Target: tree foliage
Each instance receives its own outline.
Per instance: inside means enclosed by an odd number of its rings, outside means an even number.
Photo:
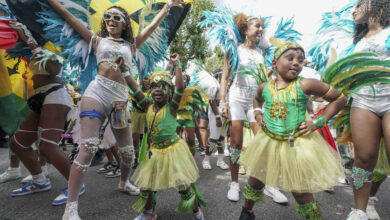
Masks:
[[[208,57],[212,57],[212,52],[209,48],[209,43],[205,37],[204,33],[206,29],[205,27],[199,27],[198,25],[202,18],[202,14],[203,10],[214,10],[215,6],[214,2],[211,0],[197,0],[195,4],[183,22],[183,23],[177,32],[175,37],[172,41],[170,45],[170,54],[175,52],[180,54],[181,60],[184,68],[188,61],[194,59],[201,60],[204,64]]]
[[[210,73],[214,73],[214,71],[218,70],[222,70],[223,68],[224,63],[225,55],[221,47],[222,46],[216,46],[213,52],[214,56],[206,60],[205,65],[206,70]]]

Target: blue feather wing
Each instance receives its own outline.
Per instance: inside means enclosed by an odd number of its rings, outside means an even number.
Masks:
[[[353,38],[354,28],[354,24],[352,16],[352,12],[353,8],[356,3],[356,0],[352,0],[340,10],[335,12],[328,12],[323,14],[322,19],[322,24],[317,32],[313,42],[308,51],[308,55],[312,57],[312,65],[320,72],[325,72],[328,62],[330,57],[329,56],[331,48],[335,49],[338,55],[338,59],[350,55],[354,51]]]
[[[239,31],[236,26],[233,19],[234,12],[229,9],[225,8],[226,9],[216,9],[213,11],[203,11],[204,20],[198,24],[204,27],[209,27],[207,34],[211,38],[211,42],[221,45],[223,50],[226,54],[230,53],[228,57],[231,65],[232,70],[237,70],[239,62],[238,51],[238,45],[242,40]]]
[[[68,82],[76,82],[82,88],[83,92],[94,77],[94,72],[97,67],[96,60],[93,53],[89,47],[89,42],[84,41],[82,37],[69,26],[65,21],[46,1],[38,0],[42,7],[42,11],[37,13],[40,18],[37,21],[45,26],[44,30],[46,39],[53,42],[57,46],[61,46],[62,50],[61,54],[67,58],[63,74],[63,81]],[[88,27],[89,8],[90,0],[58,0],[63,4],[66,9],[81,21]]]

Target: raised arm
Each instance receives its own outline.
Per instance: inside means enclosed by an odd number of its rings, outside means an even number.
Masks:
[[[13,20],[11,20],[10,23],[11,28],[12,28],[17,31],[21,40],[27,44],[31,51],[35,58],[38,54],[44,52],[41,50],[43,50],[38,44],[29,29],[24,25],[20,23]],[[58,62],[53,60],[48,60],[44,68],[49,74],[54,76],[58,74],[61,70],[62,66],[63,65]]]
[[[175,6],[179,6],[180,4],[184,4],[184,1],[182,0],[172,0],[165,4],[164,6],[160,12],[155,16],[151,23],[140,32],[136,38],[136,48],[139,48],[148,38],[160,24],[163,20],[166,15],[168,15],[169,12],[171,7]]]
[[[228,55],[225,56],[224,64],[224,68],[222,74],[220,90],[220,95],[221,103],[220,103],[222,106],[224,117],[228,118],[228,104],[226,101],[226,96],[228,84],[228,80],[232,70],[231,69],[231,65],[229,61]]]
[[[47,1],[57,12],[74,30],[80,34],[85,41],[90,42],[90,41],[92,37],[92,32],[86,27],[85,27],[83,23],[72,14],[57,0],[47,0]]]
[[[170,107],[171,109],[171,113],[176,116],[176,112],[179,106],[180,101],[184,90],[184,85],[182,73],[180,60],[180,56],[176,53],[175,53],[170,56],[170,59],[172,63],[174,68],[175,78],[175,90],[173,95],[172,100]]]

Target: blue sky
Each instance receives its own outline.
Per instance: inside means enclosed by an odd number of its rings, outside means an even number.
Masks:
[[[227,6],[232,9],[239,12],[243,12],[249,15],[256,16],[274,16],[279,18],[282,17],[295,17],[295,26],[297,30],[303,34],[302,40],[301,44],[307,49],[310,45],[313,39],[315,33],[319,27],[322,14],[329,11],[338,10],[343,6],[350,1],[348,0],[298,0],[294,1],[290,0],[214,0],[217,6],[218,7]]]

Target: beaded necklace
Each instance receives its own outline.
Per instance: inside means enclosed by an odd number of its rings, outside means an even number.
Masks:
[[[289,138],[289,143],[291,148],[292,147],[294,146],[294,135],[296,131],[297,115],[298,110],[297,108],[298,92],[296,82],[298,81],[290,82],[289,85],[279,90],[276,86],[276,82],[274,79],[270,84],[270,88],[271,94],[273,98],[273,102],[272,107],[270,111],[270,118],[274,118],[278,117],[283,122],[285,129],[288,134]],[[286,124],[286,116],[289,112],[288,107],[285,103],[289,97],[294,100],[293,94],[292,93],[295,88],[295,104],[294,124],[294,128],[292,132],[288,133],[287,125]]]

